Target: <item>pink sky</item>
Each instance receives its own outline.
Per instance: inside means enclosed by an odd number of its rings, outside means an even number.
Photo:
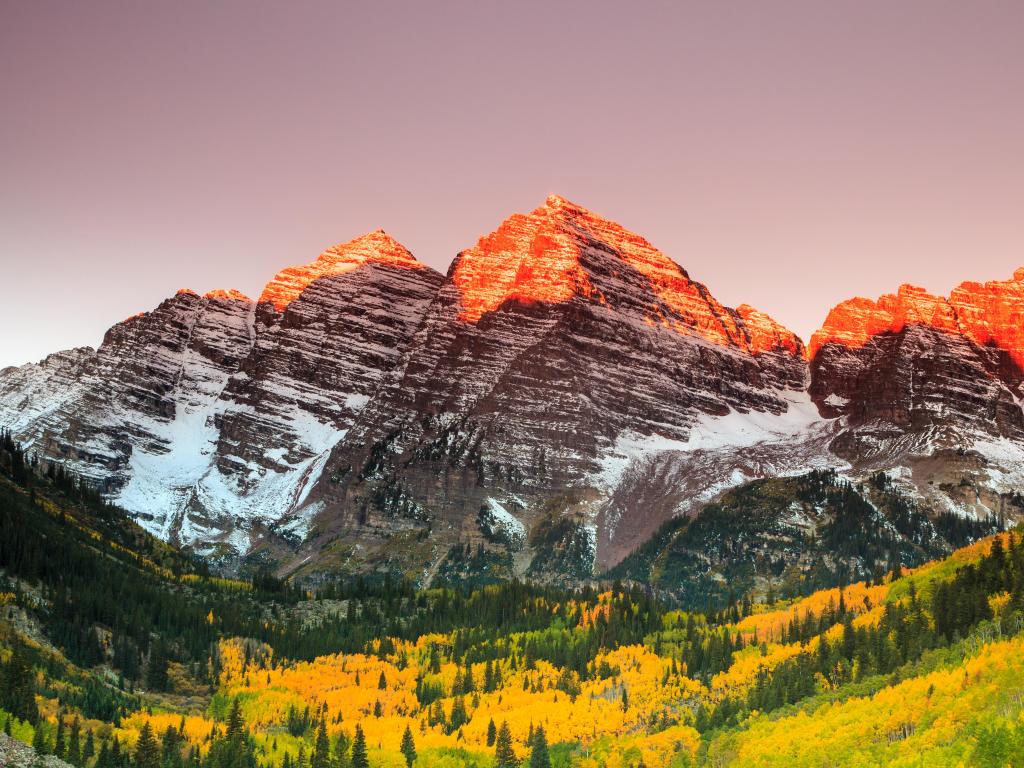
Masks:
[[[427,263],[441,269],[511,212],[531,210],[553,191],[637,231],[675,259],[728,305],[751,302],[807,338],[833,304],[856,293],[874,297],[909,281],[943,293],[962,280],[1006,278],[1024,258],[1024,2],[858,2],[436,3],[33,2],[0,3],[0,252],[6,313],[0,338],[0,366],[34,360],[63,347],[98,343],[108,325],[156,304],[179,288],[238,288],[253,297],[280,267],[310,261],[325,247],[382,226]]]

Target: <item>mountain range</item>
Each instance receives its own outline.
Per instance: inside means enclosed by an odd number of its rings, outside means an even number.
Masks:
[[[833,308],[808,344],[752,306],[726,307],[674,260],[626,228],[555,195],[529,214],[515,214],[457,257],[443,276],[380,230],[326,250],[313,262],[279,271],[255,301],[235,291],[179,291],[157,307],[112,326],[99,347],[58,351],[38,363],[0,370],[0,424],[40,459],[61,465],[97,487],[153,534],[224,563],[267,563],[284,573],[398,571],[425,584],[438,577],[491,575],[577,581],[627,565],[662,533],[753,480],[829,471],[830,482],[874,483],[907,499],[925,519],[947,516],[1004,524],[1024,517],[1024,502],[1015,491],[1024,479],[1024,269],[1005,282],[964,283],[944,298],[907,284],[875,301],[855,297]],[[775,522],[797,513],[799,502],[769,504]],[[865,491],[863,501],[888,520],[880,500]]]

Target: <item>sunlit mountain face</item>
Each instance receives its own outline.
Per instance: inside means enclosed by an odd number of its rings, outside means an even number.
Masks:
[[[0,417],[28,447],[92,481],[158,535],[236,563],[257,550],[286,569],[393,567],[431,579],[454,570],[467,577],[476,566],[453,566],[448,556],[455,545],[480,547],[488,574],[577,582],[621,561],[670,520],[689,517],[730,488],[749,480],[832,468],[857,477],[880,469],[895,472],[908,493],[937,507],[978,519],[1017,513],[1008,499],[1021,475],[1020,361],[1024,350],[1024,271],[1005,281],[963,284],[945,298],[908,286],[875,301],[855,297],[832,309],[806,349],[798,337],[752,306],[726,307],[684,268],[637,233],[554,194],[529,214],[514,214],[455,258],[445,277],[425,266],[382,229],[328,249],[309,264],[285,268],[268,282],[256,303],[236,291],[220,290],[199,296],[185,288],[159,306],[112,327],[98,350],[72,350],[0,375]]]

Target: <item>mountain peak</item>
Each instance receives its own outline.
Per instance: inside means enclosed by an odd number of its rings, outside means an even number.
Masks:
[[[703,285],[690,279],[686,270],[639,235],[560,196],[550,194],[543,205],[529,214],[514,214],[472,248],[460,253],[451,276],[461,295],[460,319],[473,324],[508,301],[555,304],[575,300],[605,305],[652,326],[659,326],[725,346],[738,346],[749,353],[779,346],[795,354],[803,348],[798,339],[765,315],[748,308],[756,328],[745,330],[746,318],[722,306]]]
[[[963,336],[982,346],[996,346],[1007,351],[1020,367],[1024,365],[1024,267],[1015,271],[1011,279],[982,283],[967,281],[955,288],[948,297],[933,295],[923,288],[908,284],[901,285],[895,294],[884,294],[874,301],[860,296],[842,302],[830,311],[822,327],[811,338],[808,351],[811,358],[827,343],[836,343],[852,348],[858,348],[868,343],[874,336],[884,333],[896,333],[911,325],[928,326],[947,333]]]
[[[204,294],[203,298],[208,299],[212,299],[236,301],[247,303],[253,303],[250,298],[236,289],[214,289]]]
[[[316,260],[308,264],[289,267],[280,271],[265,287],[259,299],[260,303],[271,302],[279,312],[301,294],[310,283],[321,277],[346,273],[368,263],[377,263],[413,269],[424,269],[423,265],[404,247],[382,229],[378,229],[345,243],[333,246],[322,252]]]

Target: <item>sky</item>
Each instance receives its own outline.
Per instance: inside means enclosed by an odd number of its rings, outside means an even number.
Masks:
[[[0,0],[0,280],[6,312],[0,333],[0,366],[29,362],[61,348],[98,344],[109,325],[155,305],[178,289],[238,288],[254,298],[277,269],[313,260],[326,247],[383,226],[423,261],[441,270],[511,213],[532,210],[555,192],[643,235],[729,305],[753,303],[807,339],[833,305],[853,295],[878,296],[907,281],[944,294],[961,281],[1008,278],[1024,259],[1024,2],[934,0],[795,2],[386,2],[67,2]]]

